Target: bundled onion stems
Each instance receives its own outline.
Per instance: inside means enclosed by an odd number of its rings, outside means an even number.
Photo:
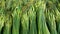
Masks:
[[[3,34],[11,34],[11,30],[12,22],[12,17],[10,15],[6,15],[5,22],[4,28],[3,31],[4,29]]]
[[[44,13],[46,6],[45,2],[44,1],[40,1],[39,5],[35,6],[37,7],[36,11],[37,13],[37,17],[38,29],[38,34],[50,34],[50,33],[47,27],[45,19]],[[37,4],[38,4],[38,3],[37,2]]]
[[[28,12],[29,18],[30,27],[29,34],[37,34],[37,30],[36,23],[36,11],[35,11],[33,6],[31,6]]]
[[[16,7],[12,14],[13,18],[13,23],[12,34],[19,34],[19,30],[20,24],[20,12],[21,12],[19,7]]]
[[[25,13],[22,13],[21,23],[22,27],[22,34],[28,34],[29,28],[29,18],[27,14],[27,11],[23,12]]]
[[[47,16],[48,16],[47,19],[49,21],[47,21],[51,34],[57,34],[56,28],[56,24],[54,14],[48,10],[47,13],[48,11]]]
[[[0,34],[60,34],[60,0],[0,0]]]

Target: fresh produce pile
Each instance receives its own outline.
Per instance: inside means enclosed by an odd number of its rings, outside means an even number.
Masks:
[[[0,34],[60,34],[60,0],[0,0]]]

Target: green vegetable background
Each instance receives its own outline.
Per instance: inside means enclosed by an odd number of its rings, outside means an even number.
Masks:
[[[0,34],[60,34],[60,0],[0,0]]]

